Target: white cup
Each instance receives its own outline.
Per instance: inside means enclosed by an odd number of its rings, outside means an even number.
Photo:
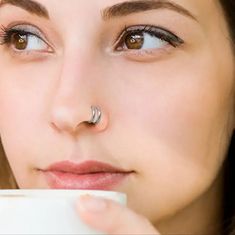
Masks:
[[[126,195],[118,192],[95,190],[0,190],[0,233],[5,235],[9,234],[36,235],[47,235],[51,234],[55,235],[64,234],[62,235],[73,234],[102,234],[101,232],[93,230],[82,222],[76,209],[76,204],[80,195],[88,194],[113,200],[121,204],[126,205]]]

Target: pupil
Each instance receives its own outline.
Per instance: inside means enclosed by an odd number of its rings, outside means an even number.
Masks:
[[[27,46],[27,35],[23,35],[16,33],[12,35],[12,43],[15,47],[16,49],[21,50],[25,50]]]
[[[131,34],[127,36],[125,42],[128,49],[141,49],[144,43],[144,37],[142,33],[138,34]]]

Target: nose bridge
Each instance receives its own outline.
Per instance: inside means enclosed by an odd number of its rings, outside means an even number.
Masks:
[[[63,59],[60,72],[60,78],[58,84],[58,88],[56,96],[58,102],[76,102],[75,97],[80,98],[85,95],[90,94],[87,89],[91,89],[91,85],[93,85],[93,81],[91,81],[92,75],[91,64],[93,64],[95,59],[96,46],[94,42],[94,38],[96,37],[96,29],[93,22],[88,21],[86,24],[79,22],[74,22],[74,27],[72,31],[70,27],[63,27]],[[87,17],[86,11],[81,11],[80,14],[81,19],[86,19]],[[77,18],[77,8],[76,11],[72,11],[71,14],[72,18]],[[95,4],[93,3],[90,5],[85,3],[84,7],[88,7],[89,10],[91,6]],[[71,24],[71,21],[66,23]],[[72,97],[73,95],[73,99],[69,99]]]
[[[66,102],[71,103],[75,102],[78,98],[79,97],[83,96],[88,90],[89,89],[88,84],[88,74],[89,68],[87,68],[88,64],[88,62],[86,62],[85,56],[79,55],[80,56],[76,56],[69,54],[68,54],[64,56],[64,60],[62,62],[60,71],[59,78],[57,81],[56,100],[59,102]]]
[[[52,110],[52,120],[51,120],[56,127],[61,130],[74,131],[79,124],[89,120],[91,116],[92,95],[91,86],[90,88],[88,80],[92,79],[88,74],[89,68],[89,64],[88,60],[85,55],[81,53],[77,54],[73,52],[68,52],[64,54],[63,60],[61,64],[61,68],[59,72],[57,81],[56,88],[54,95]]]

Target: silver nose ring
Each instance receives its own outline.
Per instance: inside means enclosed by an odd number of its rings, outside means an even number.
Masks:
[[[96,125],[100,120],[101,118],[101,112],[100,108],[99,108],[95,106],[91,106],[92,113],[92,117],[90,121],[87,122],[90,124]]]

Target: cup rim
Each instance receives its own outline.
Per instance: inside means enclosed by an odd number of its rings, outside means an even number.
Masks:
[[[121,197],[125,199],[126,195],[123,193],[114,191],[96,190],[82,190],[70,189],[72,190],[64,189],[9,189],[2,189],[4,190],[0,190],[0,198],[2,197],[6,198],[7,197],[79,197],[79,196],[88,194],[96,196],[103,196],[114,197],[116,196]]]

